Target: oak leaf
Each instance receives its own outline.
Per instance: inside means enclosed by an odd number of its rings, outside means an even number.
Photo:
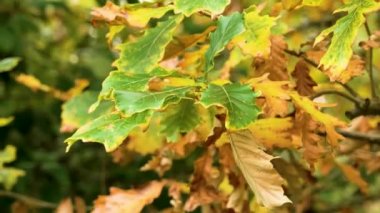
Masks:
[[[119,213],[140,213],[145,206],[151,203],[160,195],[162,190],[164,186],[164,182],[153,181],[143,187],[138,189],[124,190],[119,188],[113,187],[110,188],[110,195],[103,196],[99,196],[94,202],[94,206],[93,213],[102,213],[106,212]]]
[[[256,141],[250,131],[246,130],[241,130],[243,131],[229,133],[230,137],[230,141],[233,151],[235,160],[255,195],[258,202],[266,207],[273,207],[280,206],[286,203],[292,203],[284,193],[282,186],[285,182],[283,178],[279,175],[272,165],[271,161],[274,157],[264,152],[261,144]]]

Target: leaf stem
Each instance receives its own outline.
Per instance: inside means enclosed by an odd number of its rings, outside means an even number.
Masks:
[[[372,98],[376,100],[378,99],[378,97],[376,91],[375,83],[373,73],[373,49],[371,46],[368,51],[368,68],[367,68],[369,76],[371,89]],[[368,23],[367,20],[366,20],[364,25],[368,36],[370,39],[371,33],[371,31]]]

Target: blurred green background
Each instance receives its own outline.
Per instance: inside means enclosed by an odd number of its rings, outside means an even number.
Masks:
[[[104,4],[105,0],[0,0],[0,59],[8,57],[18,57],[22,59],[19,65],[13,71],[0,74],[0,117],[14,116],[15,120],[10,125],[0,128],[0,150],[8,144],[14,145],[17,149],[17,160],[7,165],[24,170],[26,175],[20,178],[12,191],[54,203],[58,203],[62,199],[69,196],[82,196],[88,205],[100,194],[106,194],[110,185],[125,187],[144,182],[152,173],[137,177],[140,168],[147,159],[136,156],[136,158],[128,168],[112,163],[111,156],[106,154],[102,146],[95,144],[86,145],[85,149],[75,146],[69,153],[65,153],[65,145],[62,141],[70,135],[60,133],[60,117],[62,101],[56,99],[47,93],[35,92],[15,81],[15,76],[22,73],[33,75],[43,83],[63,91],[73,88],[76,79],[81,78],[87,79],[90,83],[89,90],[100,89],[101,83],[111,70],[111,64],[115,56],[109,49],[105,37],[107,29],[103,27],[95,28],[90,23],[90,9]],[[10,198],[0,197],[0,212],[9,212],[11,204],[16,200]]]

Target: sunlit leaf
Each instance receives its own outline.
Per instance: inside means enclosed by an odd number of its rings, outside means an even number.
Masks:
[[[254,57],[259,56],[266,57],[270,54],[271,40],[270,42],[271,29],[276,23],[276,18],[271,17],[267,15],[262,16],[256,6],[252,6],[244,11],[244,24],[246,29],[244,33],[241,34],[237,37],[234,40],[244,53],[250,55]]]
[[[206,11],[212,14],[212,15],[216,15],[222,13],[227,5],[230,3],[230,0],[215,0],[211,1],[207,0],[194,0],[190,1],[186,0],[175,0],[174,2],[175,8],[176,6],[176,11],[183,13],[187,16],[189,16],[194,13],[201,11]]]
[[[97,92],[93,91],[87,91],[73,98],[62,105],[62,110],[61,119],[62,117],[61,131],[65,132],[69,132],[74,130],[80,127],[90,121],[106,113],[111,112],[112,108],[112,104],[109,102],[105,102],[100,105],[95,111],[90,113],[89,110],[90,106],[97,100]]]
[[[326,69],[330,69],[333,70],[329,74],[330,79],[333,81],[337,80],[345,69],[346,69],[351,58],[353,54],[352,45],[362,24],[364,23],[365,19],[364,14],[380,9],[380,3],[376,2],[373,0],[351,0],[335,12],[347,12],[347,14],[341,18],[331,27],[321,32],[319,36],[315,40],[315,44],[319,43],[327,37],[330,33],[334,33],[331,42],[331,43],[326,53],[322,58],[320,64],[322,66]]]
[[[236,36],[244,31],[244,26],[243,17],[241,13],[235,13],[229,16],[223,16],[218,19],[217,29],[210,35],[210,46],[206,53],[205,58],[206,62],[206,72],[210,71],[214,65],[214,57],[223,50],[228,43]]]
[[[0,73],[5,72],[11,71],[12,69],[16,67],[21,60],[20,58],[16,57],[11,57],[13,58],[9,58],[1,59],[0,62]]]
[[[163,77],[171,74],[169,72],[160,68],[155,68],[152,72],[148,73],[135,74],[131,74],[121,71],[115,71],[111,72],[107,78],[103,81],[102,85],[102,89],[99,95],[98,100],[91,108],[90,111],[95,110],[102,100],[112,100],[112,91],[145,91],[148,89],[148,85],[149,81],[155,77]]]
[[[130,115],[148,110],[155,110],[163,108],[167,104],[171,102],[176,102],[185,97],[186,93],[190,91],[191,87],[172,87],[174,88],[169,88],[162,91],[154,92],[144,92],[126,91],[120,90],[114,91],[114,97],[117,109],[126,115]]]
[[[15,147],[11,145],[7,145],[4,150],[0,150],[0,183],[3,184],[6,190],[10,190],[17,182],[18,178],[25,175],[25,171],[18,169],[9,167],[5,167],[4,164],[13,162],[16,158],[16,149]]]
[[[229,84],[221,86],[211,84],[203,93],[201,99],[201,103],[208,107],[214,105],[223,107],[227,109],[227,116],[226,127],[232,129],[240,129],[244,128],[257,119],[257,117],[260,111],[258,107],[254,104],[255,98],[259,95],[253,91],[249,85],[233,84]]]
[[[0,127],[6,126],[11,123],[14,119],[14,117],[8,117],[4,118],[0,117]]]
[[[115,61],[114,65],[116,66],[119,71],[124,71],[130,73],[143,73],[150,72],[158,63],[163,57],[165,48],[168,45],[172,38],[174,31],[178,24],[182,21],[183,17],[181,15],[177,15],[168,18],[168,20],[158,23],[156,27],[146,30],[143,36],[139,38],[133,42],[127,42],[123,44],[119,47],[121,51],[119,59]]]
[[[234,157],[236,162],[243,174],[247,182],[253,191],[258,202],[266,207],[271,207],[280,206],[286,203],[292,203],[284,193],[282,186],[285,182],[274,168],[271,162],[274,157],[266,153],[262,149],[262,145],[260,144],[253,138],[252,133],[247,130],[237,132],[229,133],[231,146],[232,146]]]
[[[291,140],[291,136],[290,132],[293,127],[292,120],[288,118],[268,118],[266,119],[261,119],[251,124],[248,128],[252,133],[254,138],[261,143],[267,148],[279,147],[286,148],[290,148],[295,147]]]
[[[116,149],[125,139],[132,130],[138,126],[146,123],[151,114],[148,110],[145,112],[139,113],[127,118],[122,117],[121,115],[115,114],[106,114],[92,121],[81,127],[69,138],[64,141],[68,144],[67,149],[68,151],[72,145],[79,140],[81,140],[84,142],[95,142],[103,144],[107,152],[110,152]]]
[[[326,130],[327,136],[331,145],[335,146],[338,144],[338,140],[342,138],[340,134],[336,132],[336,128],[345,126],[345,123],[341,121],[337,118],[325,113],[319,111],[316,106],[316,103],[305,97],[302,97],[294,93],[291,96],[295,104],[309,114],[310,114],[313,119],[318,122],[324,125]]]

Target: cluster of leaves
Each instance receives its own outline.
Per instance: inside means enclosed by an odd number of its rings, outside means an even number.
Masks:
[[[110,196],[100,196],[95,202],[95,212],[139,212],[161,194],[163,187],[168,186],[172,207],[167,212],[193,211],[201,206],[203,210],[216,211],[227,209],[239,212],[282,206],[293,201],[299,212],[313,205],[303,199],[312,192],[300,189],[314,182],[314,177],[321,173],[326,176],[336,168],[363,192],[369,194],[368,185],[362,178],[358,170],[347,161],[337,157],[341,151],[340,142],[346,141],[343,136],[358,139],[358,135],[345,131],[347,117],[330,115],[322,110],[332,104],[313,102],[315,98],[331,92],[330,88],[340,89],[333,92],[341,95],[354,102],[358,111],[353,117],[369,114],[364,101],[346,85],[353,77],[363,75],[365,68],[363,58],[353,54],[352,46],[365,20],[365,14],[379,10],[380,3],[374,0],[351,0],[341,4],[322,1],[272,1],[260,4],[236,2],[225,0],[206,1],[202,0],[174,0],[118,6],[109,1],[104,7],[93,9],[93,24],[105,23],[109,26],[108,41],[119,55],[113,64],[115,68],[102,83],[102,88],[96,100],[96,93],[85,92],[66,103],[63,108],[63,125],[68,129],[79,129],[65,141],[68,145],[68,150],[78,141],[100,143],[119,160],[130,152],[151,156],[151,160],[142,167],[141,171],[154,170],[163,178],[151,182],[140,189],[124,190],[112,187]],[[316,37],[313,46],[308,34],[294,42],[291,30],[285,20],[292,17],[300,20],[300,12],[321,11],[345,12],[332,27],[324,30]],[[201,152],[194,164],[194,172],[184,177],[168,175],[175,161],[189,157],[194,152]],[[186,20],[197,19],[203,26],[199,33],[187,33]],[[378,46],[376,34],[369,41],[362,43],[363,48],[372,49]],[[121,34],[126,31],[132,32],[126,38]],[[328,34],[333,34],[328,44]],[[351,95],[342,91],[347,88]],[[373,67],[371,59],[368,66]]]

